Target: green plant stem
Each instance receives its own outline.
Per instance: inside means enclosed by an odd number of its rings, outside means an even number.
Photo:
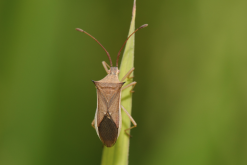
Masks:
[[[129,137],[125,134],[124,130],[128,128],[130,128],[130,120],[126,114],[122,111],[122,126],[120,134],[118,139],[116,143],[113,147],[110,148],[104,147],[103,152],[101,165],[127,165],[128,163],[129,147]],[[124,76],[130,69],[134,67],[134,35],[127,41],[126,46],[123,55],[121,63],[120,70],[119,79],[121,80]],[[131,87],[123,91],[121,95],[122,96],[121,100],[121,104],[131,115],[132,101],[132,94],[130,93]],[[136,5],[136,0],[134,0],[134,2],[132,14],[132,18],[130,26],[129,35],[134,32],[135,28]],[[131,79],[127,79],[125,85],[130,84],[133,80]],[[133,75],[133,71],[132,73],[131,77]]]

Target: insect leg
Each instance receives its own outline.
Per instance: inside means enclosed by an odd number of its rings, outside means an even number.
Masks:
[[[135,76],[129,77],[132,72],[133,72],[135,68],[131,68],[128,72],[121,80],[122,83],[126,78],[133,78]]]
[[[94,129],[95,129],[95,119],[94,119],[91,124]]]
[[[133,124],[135,126],[133,126],[129,128],[125,129],[125,132],[130,138],[131,136],[127,131],[133,128],[137,127],[137,123],[135,121],[125,108],[121,105],[121,107],[127,115]]]
[[[129,84],[123,87],[122,90],[123,90],[131,86],[132,86],[132,88],[130,92],[133,93],[134,92],[133,89],[137,83],[138,82],[133,81],[135,82],[132,82]]]
[[[110,71],[111,70],[107,69],[111,67],[104,61],[102,61],[102,64],[104,68],[108,75],[110,72]]]

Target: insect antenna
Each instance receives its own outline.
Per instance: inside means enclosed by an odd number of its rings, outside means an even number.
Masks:
[[[110,55],[100,42],[91,35],[85,31],[79,28],[76,28],[76,30],[82,32],[86,34],[95,40],[105,51],[106,52],[110,62],[110,66],[112,67],[112,61]]]
[[[126,40],[118,53],[116,63],[116,67],[118,67],[118,62],[120,55],[121,52],[126,43],[130,37],[140,29],[144,28],[148,26],[148,24],[145,24],[141,26],[137,29],[131,34],[130,34]]]

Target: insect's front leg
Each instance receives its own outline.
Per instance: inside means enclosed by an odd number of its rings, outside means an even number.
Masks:
[[[111,67],[104,61],[102,61],[102,64],[104,68],[108,75],[110,72],[110,71],[111,70],[107,69]]]
[[[135,121],[125,108],[121,105],[121,107],[127,115],[133,124],[135,126],[133,126],[129,128],[125,129],[125,132],[130,138],[131,136],[127,131],[136,127],[137,127],[137,123]]]
[[[135,76],[130,77],[130,75],[134,70],[136,68],[131,68],[127,73],[121,80],[122,83],[126,78],[133,78]]]
[[[127,78],[132,78],[135,76],[130,77],[131,73],[133,72],[135,68],[131,68],[129,72],[122,78],[121,82],[122,82]],[[137,82],[135,82],[135,81],[123,87],[122,90],[123,90],[131,86],[132,86],[132,88],[130,92],[133,93],[134,92],[133,89],[135,86]]]

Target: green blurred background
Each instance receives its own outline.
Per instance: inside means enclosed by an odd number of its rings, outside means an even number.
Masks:
[[[147,165],[151,164],[184,165],[247,165],[247,72],[247,0],[226,1],[214,0],[159,1],[137,0],[137,9],[136,28],[147,22],[150,26],[136,33],[135,66],[135,79],[138,83],[135,89],[132,115],[139,125],[131,133],[133,137],[130,142],[130,164],[138,164]],[[109,63],[106,54],[96,42],[84,34],[74,31],[78,27],[84,29],[98,39],[110,53],[114,61],[119,50],[127,36],[129,28],[133,3],[133,0],[119,1],[110,0],[106,1],[94,0],[89,1],[77,0],[66,1],[62,0],[0,0],[0,165],[53,165],[100,164],[102,149],[102,145],[94,130],[90,125],[93,119],[96,107],[96,89],[90,80],[99,80],[106,75],[100,61]]]

